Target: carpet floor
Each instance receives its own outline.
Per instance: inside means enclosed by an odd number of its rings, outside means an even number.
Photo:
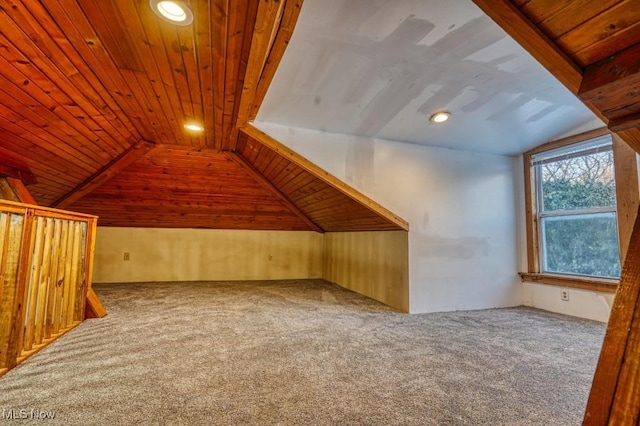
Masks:
[[[23,409],[30,415],[31,410],[55,412],[55,419],[40,423],[67,425],[167,424],[171,425],[258,424],[476,425],[577,425],[581,422],[606,325],[525,308],[414,315],[399,314],[381,304],[321,280],[123,284],[94,286],[110,314],[103,319],[88,320],[0,379],[0,416]]]

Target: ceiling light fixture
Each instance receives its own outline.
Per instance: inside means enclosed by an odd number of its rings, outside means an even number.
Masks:
[[[164,20],[175,25],[184,26],[190,25],[193,21],[193,14],[189,7],[182,1],[152,0],[149,1],[150,6],[154,13]]]
[[[434,113],[430,118],[431,123],[441,123],[446,121],[450,118],[451,114],[450,112],[442,111]]]
[[[201,132],[204,131],[204,127],[200,125],[193,123],[188,123],[184,125],[184,128],[191,131]]]

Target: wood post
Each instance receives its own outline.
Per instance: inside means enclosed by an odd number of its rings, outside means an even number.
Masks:
[[[617,214],[620,254],[622,260],[626,259],[627,250],[634,225],[636,216],[640,202],[640,191],[638,179],[638,168],[636,152],[617,135],[612,133],[615,173],[616,192],[617,204]]]
[[[637,379],[640,375],[640,223],[640,215],[637,215],[632,233],[618,291],[614,303],[590,394],[583,425],[623,424],[636,425],[640,418],[640,383]]]

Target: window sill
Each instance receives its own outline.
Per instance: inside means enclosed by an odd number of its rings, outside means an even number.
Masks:
[[[617,291],[619,280],[599,278],[578,277],[536,273],[520,273],[522,281],[550,285],[574,288],[595,291],[614,293]]]

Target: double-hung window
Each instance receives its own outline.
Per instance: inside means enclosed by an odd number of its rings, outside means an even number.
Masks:
[[[531,155],[531,164],[535,186],[535,227],[540,273],[560,275],[573,275],[600,278],[619,278],[621,270],[616,211],[616,189],[611,135],[607,134],[587,141],[537,153]]]

